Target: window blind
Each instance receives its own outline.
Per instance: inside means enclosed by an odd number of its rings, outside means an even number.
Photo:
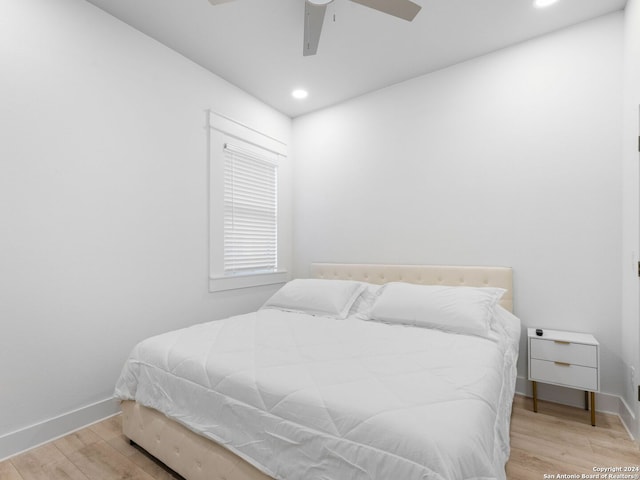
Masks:
[[[274,272],[277,268],[277,166],[265,156],[225,143],[224,148],[224,275],[236,275],[265,272]]]

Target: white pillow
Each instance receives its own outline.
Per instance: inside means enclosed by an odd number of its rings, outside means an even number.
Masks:
[[[314,315],[328,316],[340,319],[345,319],[352,305],[364,289],[365,285],[359,282],[343,280],[305,279],[296,279],[287,283],[264,304],[262,308],[270,308],[307,313]]]
[[[488,338],[490,331],[490,326],[494,307],[506,290],[498,288],[486,288],[437,286],[402,283],[389,283],[384,289],[375,304],[372,313],[372,319],[384,322],[407,324],[421,327],[441,329],[445,331],[478,336]]]

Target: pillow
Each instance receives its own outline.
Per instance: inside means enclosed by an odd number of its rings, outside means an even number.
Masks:
[[[490,331],[490,326],[494,307],[506,290],[498,288],[486,288],[437,286],[402,283],[389,283],[378,298],[372,310],[372,318],[379,321],[393,323],[398,323],[438,329],[450,332],[479,336],[488,338]]]
[[[355,281],[341,280],[307,279],[296,279],[287,283],[268,300],[261,308],[271,308],[306,313],[314,315],[328,316],[340,319],[345,319],[355,301],[365,288],[364,284]]]

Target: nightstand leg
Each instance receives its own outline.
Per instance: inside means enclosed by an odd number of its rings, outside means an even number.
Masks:
[[[590,392],[591,408],[591,422],[592,426],[596,427],[595,410],[595,394],[594,392]]]
[[[584,391],[585,395],[584,397],[585,401],[584,405],[585,410],[589,410],[589,393],[588,391]]]
[[[532,381],[533,391],[533,411],[536,412],[538,411],[537,389],[537,383],[536,381]]]

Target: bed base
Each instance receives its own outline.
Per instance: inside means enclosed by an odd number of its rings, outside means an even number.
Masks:
[[[123,401],[122,406],[123,416],[122,420],[124,436],[187,480],[274,480],[265,474],[235,454],[213,441],[195,433],[153,409],[147,408],[133,401]],[[395,281],[402,281],[410,283],[437,285],[486,287],[499,287],[507,290],[501,301],[501,306],[513,312],[512,268],[506,267],[403,265],[327,264],[315,263],[310,267],[313,278],[351,279],[379,284]]]
[[[155,410],[143,406],[133,401],[125,401],[121,404],[123,415],[123,433],[128,439],[184,478],[190,480],[272,480],[272,477],[266,475],[233,453],[216,443],[191,431]]]

